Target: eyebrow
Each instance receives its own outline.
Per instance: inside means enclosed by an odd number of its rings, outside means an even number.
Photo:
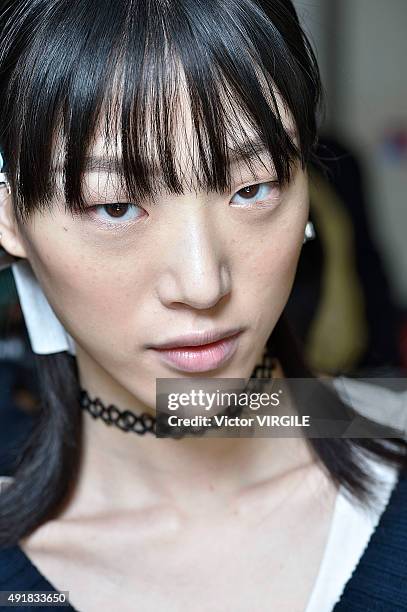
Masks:
[[[259,138],[254,138],[243,141],[235,146],[228,148],[229,161],[231,166],[246,160],[252,160],[261,154],[267,153],[268,151],[263,141]],[[120,159],[113,157],[92,155],[85,157],[84,169],[85,173],[90,173],[95,171],[120,174],[123,172],[122,167],[122,163]],[[296,132],[292,127],[285,131],[289,137],[294,140],[297,136]],[[63,172],[63,166],[58,164],[55,168],[55,172]],[[152,175],[156,174],[153,168]]]

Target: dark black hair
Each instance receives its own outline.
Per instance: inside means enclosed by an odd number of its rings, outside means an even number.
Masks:
[[[291,162],[298,158],[305,166],[316,137],[315,109],[320,97],[320,82],[312,51],[303,37],[291,4],[284,1],[218,0],[209,3],[191,2],[85,0],[34,0],[30,2],[10,2],[2,17],[1,58],[2,84],[0,102],[4,119],[0,136],[19,217],[26,218],[34,211],[51,205],[56,186],[51,164],[58,158],[64,166],[66,204],[72,211],[83,208],[82,180],[86,157],[98,126],[113,150],[120,138],[122,178],[130,198],[136,201],[154,198],[162,183],[172,193],[183,193],[184,184],[176,169],[177,95],[188,95],[200,164],[194,170],[197,186],[216,191],[230,190],[227,140],[237,149],[241,141],[247,146],[246,130],[236,111],[250,124],[271,154],[278,179],[283,183],[289,179]],[[275,95],[279,91],[298,128],[300,147],[296,147],[284,128]],[[163,181],[151,180],[152,156]],[[231,130],[231,118],[236,120]]]
[[[162,185],[174,194],[182,194],[185,184],[177,171],[175,134],[180,91],[188,96],[199,162],[193,173],[197,188],[221,192],[230,190],[229,143],[243,151],[248,142],[241,116],[267,149],[281,184],[289,182],[294,162],[305,168],[312,156],[317,140],[317,119],[323,97],[317,61],[290,0],[115,0],[10,0],[2,3],[0,22],[0,147],[5,157],[17,219],[23,224],[34,212],[52,206],[57,188],[54,169],[55,160],[63,165],[63,197],[70,212],[84,210],[83,180],[85,165],[96,131],[99,127],[116,154],[121,145],[121,180],[131,200],[154,199]],[[58,513],[74,484],[81,457],[81,413],[78,401],[79,382],[75,359],[66,353],[35,357],[42,398],[41,415],[14,472],[15,482],[0,495],[0,546],[12,544]],[[361,498],[367,495],[369,478],[357,461],[357,446],[404,466],[406,449],[402,441],[311,439],[310,446],[333,479]],[[273,346],[288,376],[311,376],[283,316],[272,334]],[[298,134],[298,145],[285,129],[276,97],[277,92],[290,112]],[[151,179],[153,166],[161,181]]]

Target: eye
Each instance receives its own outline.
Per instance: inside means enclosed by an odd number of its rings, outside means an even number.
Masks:
[[[241,189],[235,194],[234,198],[238,197],[237,201],[232,199],[230,203],[240,206],[256,204],[263,204],[272,203],[279,199],[281,192],[279,181],[278,180],[249,185]]]
[[[119,225],[133,221],[139,217],[142,210],[140,207],[132,203],[108,203],[110,204],[96,205],[89,208],[90,214],[104,223],[106,222],[115,225]]]

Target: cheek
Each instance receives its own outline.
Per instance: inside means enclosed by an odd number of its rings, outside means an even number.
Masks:
[[[265,299],[272,298],[279,305],[282,301],[284,306],[290,292],[294,279],[296,270],[304,239],[304,230],[309,211],[308,190],[307,176],[303,173],[299,172],[286,198],[280,207],[267,223],[250,237],[250,241],[246,246],[244,254],[240,259],[240,264],[244,270],[246,285],[252,285],[252,293]]]
[[[291,291],[302,246],[306,213],[303,218],[297,219],[295,224],[287,223],[287,225],[280,224],[260,240],[256,241],[256,248],[247,249],[240,261],[241,269],[241,284],[245,289],[243,293],[246,308],[254,314],[256,327],[264,327],[267,332],[272,328],[283,311]]]
[[[259,253],[247,262],[246,286],[250,286],[251,290],[247,292],[252,301],[257,303],[258,311],[262,310],[267,315],[268,311],[272,316],[278,311],[278,317],[288,298],[294,280],[300,249],[290,244],[290,248],[285,249],[280,246],[272,246]],[[252,306],[256,307],[254,302]]]
[[[138,310],[138,302],[143,294],[142,288],[147,286],[148,279],[142,276],[134,263],[130,266],[119,265],[112,267],[108,261],[94,259],[94,254],[85,250],[83,244],[80,249],[66,244],[64,249],[48,242],[46,249],[36,249],[30,257],[30,262],[47,298],[63,325],[86,348],[112,351],[113,346],[120,352],[125,350],[125,341],[129,336],[130,321],[133,313]]]

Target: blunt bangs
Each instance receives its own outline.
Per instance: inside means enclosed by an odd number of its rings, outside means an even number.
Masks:
[[[279,181],[283,184],[289,181],[293,162],[299,161],[304,168],[312,154],[317,136],[316,116],[321,97],[321,84],[315,56],[301,28],[291,2],[280,0],[214,0],[210,2],[187,0],[31,0],[27,2],[6,2],[0,18],[1,31],[0,70],[0,146],[7,161],[6,169],[13,190],[17,216],[25,221],[34,211],[52,208],[59,190],[57,166],[61,169],[61,195],[69,211],[82,211],[85,206],[83,184],[89,156],[97,134],[101,134],[106,147],[104,153],[115,160],[119,179],[129,198],[135,201],[154,200],[161,189],[181,195],[187,185],[177,164],[178,136],[183,125],[179,118],[182,99],[187,100],[194,144],[191,156],[195,188],[221,193],[230,190],[230,150],[245,156],[249,143],[248,126],[268,153]],[[277,93],[293,123],[299,143],[288,133],[277,101]]]

